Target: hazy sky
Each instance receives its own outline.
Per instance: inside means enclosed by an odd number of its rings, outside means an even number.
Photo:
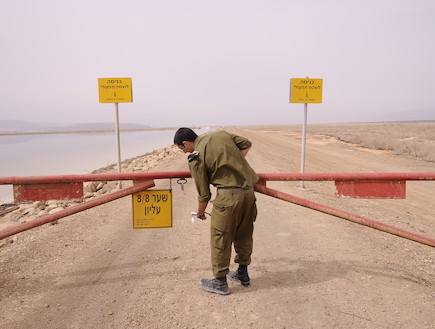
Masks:
[[[99,104],[97,79],[108,77],[132,77],[134,103],[119,103],[120,121],[155,126],[286,124],[302,123],[303,118],[303,104],[289,104],[289,78],[323,78],[323,104],[308,104],[308,123],[325,123],[412,120],[435,120],[435,0],[230,0],[213,1],[203,0],[73,0],[1,0],[0,23],[0,79],[1,105],[0,120],[9,119],[42,122],[105,122],[114,120],[114,104]]]

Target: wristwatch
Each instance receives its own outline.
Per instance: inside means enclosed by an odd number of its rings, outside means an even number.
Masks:
[[[197,218],[201,219],[205,218],[205,214],[204,213],[202,214],[196,214]]]

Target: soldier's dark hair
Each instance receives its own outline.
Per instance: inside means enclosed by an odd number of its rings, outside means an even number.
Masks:
[[[183,127],[177,130],[174,137],[174,144],[179,145],[181,145],[183,141],[185,141],[194,142],[195,140],[198,136],[192,129]]]

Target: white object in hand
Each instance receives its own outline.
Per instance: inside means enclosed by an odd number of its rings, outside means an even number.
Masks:
[[[192,217],[191,218],[192,223],[196,222],[195,221],[195,217],[197,216],[197,213],[195,212],[191,212]]]

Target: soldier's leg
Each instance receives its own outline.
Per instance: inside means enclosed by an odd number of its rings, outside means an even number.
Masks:
[[[251,262],[251,257],[253,246],[253,237],[254,222],[257,215],[256,200],[254,192],[251,191],[244,194],[244,199],[240,223],[237,227],[234,237],[234,246],[236,253],[235,262],[244,265],[249,265]]]
[[[219,194],[213,202],[213,207],[211,221],[211,260],[213,273],[216,278],[225,277],[229,270],[231,255],[231,250],[234,237],[235,226],[235,222],[233,219],[234,214],[237,210],[237,203],[232,195],[219,196]]]

